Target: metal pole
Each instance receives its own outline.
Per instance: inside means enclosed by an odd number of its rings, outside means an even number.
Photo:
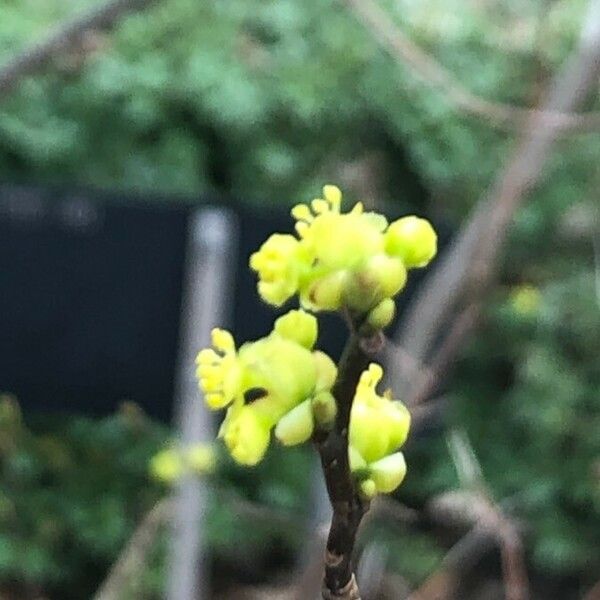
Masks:
[[[227,316],[223,311],[232,282],[231,266],[236,248],[237,227],[234,215],[224,209],[206,208],[198,211],[190,219],[180,338],[181,342],[175,391],[175,417],[181,445],[185,446],[214,438],[212,420],[201,402],[201,395],[196,381],[194,360],[198,351],[209,344],[211,328],[222,323]],[[207,597],[208,585],[201,531],[207,503],[206,489],[197,477],[189,476],[180,481],[175,493],[175,508],[173,517],[166,598],[170,600],[201,600]]]

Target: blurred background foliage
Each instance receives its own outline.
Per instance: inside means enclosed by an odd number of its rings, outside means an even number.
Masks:
[[[194,0],[160,0],[146,10],[126,17],[113,32],[88,33],[78,50],[60,56],[41,75],[29,78],[0,103],[0,177],[5,180],[84,184],[104,188],[194,195],[212,190],[262,207],[292,203],[310,198],[324,181],[332,181],[368,203],[393,203],[394,209],[428,214],[435,221],[456,229],[499,170],[516,134],[454,110],[439,92],[428,88],[380,50],[366,29],[341,4],[318,0],[198,2]],[[501,281],[486,308],[485,319],[447,388],[454,401],[445,420],[415,437],[407,450],[410,474],[398,497],[416,508],[459,483],[446,444],[446,430],[459,425],[469,436],[494,495],[526,523],[527,556],[537,572],[588,580],[600,571],[600,293],[592,240],[599,237],[597,194],[600,147],[597,131],[564,136],[546,167],[546,177],[518,216],[505,252]],[[166,442],[169,433],[131,407],[100,422],[78,417],[24,426],[14,402],[5,399],[0,407],[0,576],[5,582],[24,581],[34,589],[58,590],[61,599],[77,586],[89,591],[99,581],[139,518],[164,491],[147,480],[147,459]],[[575,43],[585,4],[582,0],[472,1],[463,0],[385,1],[390,18],[474,92],[493,100],[531,107]],[[256,502],[306,512],[306,457],[302,452],[269,459],[258,476],[226,466],[218,476],[231,492]],[[76,12],[95,4],[89,0],[9,0],[0,5],[0,64]],[[286,548],[282,555],[293,555],[294,543],[284,528],[241,526],[225,502],[212,521],[211,542],[224,561],[251,548]],[[412,563],[400,566],[418,582],[441,556],[442,548],[433,537],[416,538]],[[107,501],[93,502],[101,491]]]

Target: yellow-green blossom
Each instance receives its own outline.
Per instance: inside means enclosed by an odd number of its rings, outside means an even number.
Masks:
[[[542,297],[539,289],[531,285],[521,285],[513,288],[510,294],[510,302],[511,306],[516,313],[522,316],[529,316],[536,315],[541,304]]]
[[[243,345],[237,351],[231,334],[221,329],[213,330],[213,349],[202,350],[198,356],[197,374],[208,406],[214,409],[229,407],[219,433],[233,458],[241,464],[252,465],[260,461],[266,452],[270,439],[270,432],[282,418],[304,402],[310,400],[313,396],[330,388],[335,380],[336,369],[331,359],[321,352],[312,350],[317,336],[317,325],[315,317],[301,310],[293,310],[276,320],[274,330],[266,337]]]
[[[179,452],[173,448],[169,448],[160,451],[151,458],[150,465],[150,474],[156,479],[165,483],[171,483],[178,479],[185,472],[184,462]]]
[[[400,257],[407,268],[422,267],[427,265],[435,255],[437,251],[437,236],[432,226],[427,220],[413,216],[408,216],[391,223],[385,235],[385,244],[386,250],[390,255]]]
[[[267,302],[275,306],[280,306],[297,292],[302,262],[300,258],[300,243],[291,235],[273,234],[263,244],[259,250],[250,256],[250,267],[259,273],[258,291],[262,298]]]
[[[185,448],[180,448],[172,447],[164,449],[155,454],[150,461],[149,469],[152,477],[164,483],[172,484],[187,473],[192,473],[196,475],[205,475],[213,472],[216,465],[216,459],[215,450],[212,444],[202,443],[198,443]]]
[[[406,440],[410,424],[410,415],[403,403],[391,399],[389,392],[381,396],[376,391],[376,387],[383,375],[383,369],[373,362],[362,375],[358,384],[351,412],[349,436],[349,457],[352,470],[360,475],[361,482],[369,479],[373,481],[377,491],[384,493],[392,492],[401,482],[407,470],[402,453],[396,451]],[[372,489],[370,483],[366,489]]]
[[[323,197],[314,199],[310,204],[299,204],[292,209],[298,240],[291,235],[274,234],[251,256],[250,267],[258,273],[258,292],[266,302],[279,306],[297,293],[302,307],[315,311],[346,308],[355,313],[368,316],[377,309],[377,315],[369,320],[372,326],[385,327],[394,316],[388,301],[403,289],[407,278],[407,269],[424,266],[436,254],[437,240],[434,230],[426,220],[411,216],[400,219],[389,226],[383,215],[364,211],[362,203],[357,203],[347,214],[341,211],[342,192],[336,186],[326,185],[323,189]]]

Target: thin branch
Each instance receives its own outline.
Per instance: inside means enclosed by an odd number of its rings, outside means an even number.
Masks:
[[[93,600],[120,600],[125,590],[134,576],[139,573],[146,561],[147,555],[154,545],[160,527],[172,518],[174,507],[173,498],[167,497],[159,501],[143,518],[113,565]],[[216,486],[213,489],[219,501],[225,503],[231,512],[243,518],[272,524],[277,523],[284,529],[294,529],[300,526],[296,514],[250,501],[230,489]]]
[[[499,505],[495,502],[484,477],[482,468],[475,452],[465,432],[453,431],[449,439],[450,450],[463,487],[473,494],[478,510],[472,512],[479,514],[478,525],[493,532],[500,547],[504,585],[507,600],[526,600],[529,596],[529,586],[524,549],[520,534],[516,525],[505,513]]]
[[[451,325],[426,371],[417,379],[412,392],[407,398],[406,402],[409,407],[414,407],[428,400],[436,390],[460,349],[476,325],[481,311],[481,303],[472,303],[463,309],[454,320]]]
[[[172,502],[170,498],[165,498],[157,503],[145,516],[135,531],[119,557],[110,570],[108,575],[101,587],[94,597],[94,600],[120,600],[132,577],[135,573],[139,573],[145,563],[148,552],[152,548],[161,525],[167,521],[172,510]]]
[[[372,338],[361,337],[357,332],[358,327],[352,326],[352,332],[347,342],[338,367],[338,375],[332,390],[337,406],[337,413],[334,426],[329,432],[320,430],[315,432],[314,439],[320,457],[333,514],[325,554],[325,572],[323,594],[324,600],[359,600],[359,593],[352,567],[352,555],[360,522],[369,507],[367,502],[362,499],[356,490],[350,468],[348,454],[348,438],[351,408],[355,392],[362,372],[366,369],[373,354],[382,347],[383,337],[378,333]]]
[[[560,130],[557,123],[543,125],[539,115],[531,118],[531,126],[524,128],[522,136],[505,168],[499,175],[484,197],[475,207],[453,244],[438,258],[409,307],[395,341],[419,363],[424,363],[448,315],[461,300],[469,302],[469,294],[477,296],[479,290],[488,289],[494,277],[500,251],[516,211],[525,200],[540,178],[543,167]],[[587,17],[582,30],[579,46],[570,58],[561,73],[554,78],[543,106],[543,111],[569,112],[582,101],[596,84],[600,70],[600,0],[591,0]],[[402,386],[402,380],[395,371],[394,388]],[[393,352],[388,352],[388,366],[392,367],[395,361]]]
[[[534,124],[538,127],[551,127],[562,131],[600,129],[600,113],[572,114],[567,110],[555,109],[548,107],[542,110],[524,108],[519,106],[487,100],[473,93],[466,88],[442,65],[413,42],[393,22],[374,0],[344,0],[359,20],[371,33],[379,45],[398,62],[409,67],[411,74],[428,86],[440,90],[444,98],[458,109],[464,112],[489,121],[492,125],[515,131],[521,130],[523,126]]]
[[[584,600],[600,600],[600,581],[598,581],[586,594],[583,599]]]
[[[25,77],[37,71],[50,60],[78,44],[86,33],[92,30],[105,29],[112,27],[127,13],[145,8],[153,0],[111,0],[105,4],[71,20],[59,26],[44,39],[27,47],[0,68],[0,98],[6,95]]]
[[[475,564],[485,552],[493,548],[495,539],[493,534],[476,525],[464,536],[452,546],[442,560],[440,567],[435,571],[415,590],[408,596],[407,600],[449,600],[456,597],[456,590],[458,583],[458,573],[464,571]]]

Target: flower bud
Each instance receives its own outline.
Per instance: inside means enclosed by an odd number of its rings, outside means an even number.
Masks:
[[[338,310],[342,305],[342,301],[348,275],[347,271],[336,271],[328,275],[315,279],[304,286],[301,292],[301,304],[306,308],[317,311],[322,310]]]
[[[312,410],[315,420],[321,427],[328,428],[334,423],[337,412],[337,407],[335,399],[330,392],[322,391],[317,394],[312,400]]]
[[[331,358],[323,352],[317,350],[313,352],[313,357],[316,367],[316,377],[315,390],[318,392],[324,390],[329,391],[333,386],[337,376],[337,367]]]
[[[310,399],[298,405],[280,419],[275,428],[275,435],[280,442],[286,446],[290,446],[302,443],[308,440],[312,434],[314,428],[313,413]]]
[[[369,259],[362,268],[350,277],[344,291],[344,299],[346,305],[361,312],[366,312],[378,304],[385,298],[389,298],[395,295],[404,287],[407,278],[406,269],[400,259],[387,256],[386,254],[380,253]]]
[[[389,493],[393,491],[400,485],[404,478],[406,473],[406,464],[402,452],[396,452],[377,461],[369,465],[371,479],[374,481],[377,491],[384,493]]]
[[[365,498],[370,500],[376,495],[378,490],[375,482],[371,479],[367,479],[362,481],[361,481],[359,485],[359,489],[361,493]]]
[[[398,401],[390,401],[386,412],[388,420],[388,428],[389,435],[388,448],[388,452],[392,452],[404,444],[408,436],[411,420],[410,413],[404,404]]]
[[[316,317],[301,310],[293,310],[278,318],[275,322],[274,330],[280,335],[285,338],[296,342],[305,348],[311,350],[316,341],[318,332]]]
[[[401,258],[407,268],[422,267],[427,265],[437,252],[437,236],[432,226],[427,220],[413,216],[408,216],[391,223],[385,234],[385,248],[388,254]]]
[[[350,444],[348,448],[348,452],[350,468],[353,473],[362,470],[366,468],[367,464],[366,462],[359,452]]]
[[[239,463],[243,465],[254,466],[262,459],[267,449],[270,439],[270,428],[261,422],[250,405],[241,407],[222,424],[221,434],[232,457]]]
[[[370,311],[367,317],[367,324],[374,329],[379,330],[383,329],[391,323],[395,314],[395,304],[394,300],[390,298],[386,298]]]
[[[184,472],[184,464],[181,456],[177,450],[171,448],[160,451],[151,458],[150,465],[150,474],[156,479],[164,483],[172,483],[181,477]]]

